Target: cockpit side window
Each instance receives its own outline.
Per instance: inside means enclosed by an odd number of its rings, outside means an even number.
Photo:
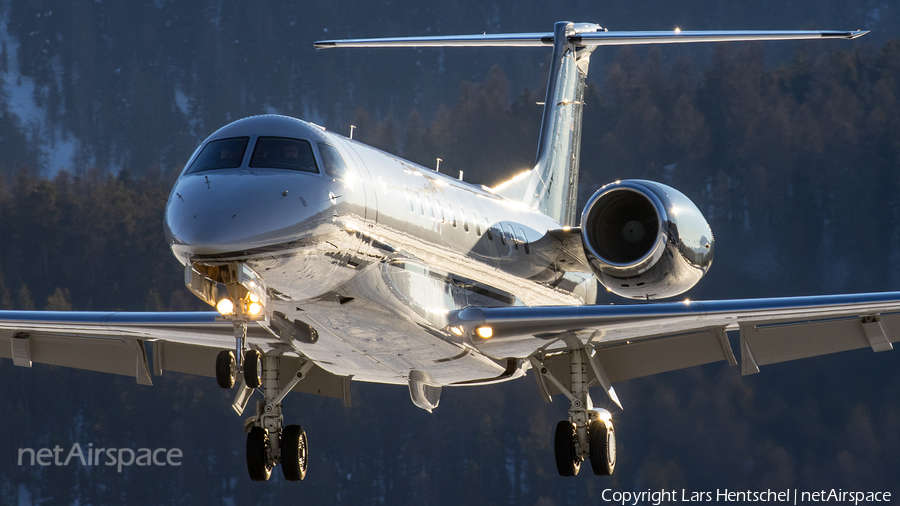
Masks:
[[[249,141],[249,137],[239,137],[237,138],[222,139],[209,142],[203,149],[188,169],[187,174],[209,170],[233,168],[237,168],[241,166],[246,149]]]
[[[329,176],[339,179],[344,179],[347,177],[348,169],[343,159],[337,150],[337,149],[330,145],[323,143],[318,143],[318,145],[322,160],[324,172]]]
[[[319,172],[310,143],[306,140],[277,137],[260,137],[257,141],[249,167],[254,168],[264,168],[287,169],[315,173]]]

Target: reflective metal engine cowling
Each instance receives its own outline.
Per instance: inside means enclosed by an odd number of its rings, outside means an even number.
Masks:
[[[652,299],[670,297],[683,293],[695,285],[709,269],[714,255],[714,242],[711,230],[705,219],[695,205],[679,191],[659,183],[641,180],[625,180],[609,184],[599,189],[588,201],[582,214],[581,227],[584,250],[593,272],[608,290],[624,297],[639,299]]]

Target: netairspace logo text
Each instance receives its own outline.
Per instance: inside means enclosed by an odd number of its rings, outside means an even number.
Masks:
[[[102,466],[115,467],[120,474],[123,468],[135,465],[143,467],[156,466],[162,467],[167,466],[177,467],[181,465],[182,451],[177,448],[168,449],[162,448],[153,449],[141,448],[134,450],[130,448],[94,448],[92,443],[85,448],[75,442],[63,458],[64,449],[57,445],[52,449],[48,448],[41,448],[36,451],[31,448],[18,448],[18,465],[67,466],[71,463],[83,466]]]

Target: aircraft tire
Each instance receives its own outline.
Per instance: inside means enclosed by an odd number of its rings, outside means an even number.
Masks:
[[[262,380],[262,356],[260,352],[256,350],[248,350],[245,352],[244,367],[244,379],[248,387],[253,388],[257,388],[261,386]]]
[[[590,458],[592,470],[596,476],[608,476],[612,474],[615,468],[616,462],[616,437],[614,428],[612,422],[606,423],[600,420],[596,420],[591,423],[589,430]]]
[[[566,419],[558,423],[556,428],[555,435],[554,449],[557,468],[559,475],[565,477],[572,477],[577,475],[580,469],[581,461],[576,457],[575,446],[575,441],[576,435],[574,425]]]
[[[235,383],[236,369],[236,363],[234,353],[229,350],[221,350],[217,356],[216,363],[216,379],[219,386],[224,389],[229,389],[233,387]]]
[[[258,426],[252,428],[247,438],[246,452],[248,472],[252,481],[262,482],[267,481],[271,477],[272,469],[267,457],[267,450],[269,437],[266,430]]]
[[[308,465],[308,442],[306,433],[300,425],[288,425],[283,429],[281,437],[281,465],[284,478],[288,481],[296,482],[301,481],[305,478]]]

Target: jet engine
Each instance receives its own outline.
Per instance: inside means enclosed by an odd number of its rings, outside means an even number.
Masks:
[[[714,239],[709,225],[693,202],[677,190],[659,183],[641,180],[624,180],[609,184],[599,189],[587,202],[582,213],[581,228],[584,251],[593,272],[604,286],[610,291],[624,297],[646,300],[676,296],[693,287],[705,274],[711,265],[714,253]]]

